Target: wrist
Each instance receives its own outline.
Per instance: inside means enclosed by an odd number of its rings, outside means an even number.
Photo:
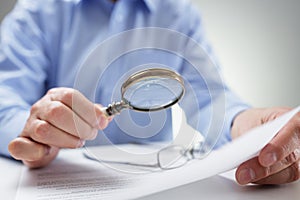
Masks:
[[[251,108],[241,112],[234,118],[231,129],[231,133],[232,139],[236,139],[238,137],[242,135],[249,130],[253,128],[262,124],[260,118],[262,110],[262,109],[255,108]]]

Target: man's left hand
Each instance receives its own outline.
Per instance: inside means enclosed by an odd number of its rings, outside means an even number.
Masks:
[[[259,155],[241,164],[236,171],[236,178],[239,184],[245,185],[249,183],[260,184],[283,184],[296,181],[300,179],[300,112],[292,118],[264,148],[260,151]],[[265,109],[249,109],[239,114],[234,121],[232,128],[232,137],[235,138],[246,132],[250,129],[272,120],[289,111],[291,109],[285,108],[267,108]]]

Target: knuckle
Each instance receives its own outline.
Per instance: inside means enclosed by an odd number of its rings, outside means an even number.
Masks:
[[[275,151],[278,157],[278,159],[280,159],[287,160],[285,159],[289,156],[285,156],[289,153],[287,152],[291,152],[291,146],[288,144],[283,144],[281,145],[277,145],[277,149],[276,147]]]
[[[39,113],[38,112],[40,108],[39,104],[37,103],[35,103],[35,105],[34,103],[30,109],[30,112],[31,116],[33,114]]]
[[[41,122],[37,124],[35,128],[34,134],[33,136],[34,138],[39,140],[47,138],[48,134],[49,136],[50,128],[50,124],[49,124],[46,122]]]
[[[58,88],[53,88],[48,90],[47,95],[53,98],[50,99],[55,99],[60,101],[65,102],[71,103],[73,98],[76,93],[80,93],[78,91],[72,88],[67,88],[62,87]]]
[[[294,163],[298,160],[298,157],[297,152],[293,151],[295,152],[293,152],[286,157],[284,158],[283,162],[287,165]]]
[[[300,179],[300,161],[297,162],[291,166],[291,172],[290,176],[291,174],[290,178],[291,182],[296,181]]]
[[[265,177],[269,177],[267,176],[271,175],[271,168],[269,167],[264,167],[262,171],[262,176]]]
[[[62,94],[61,99],[61,101],[70,103],[71,104],[73,100],[74,95],[76,94],[76,90],[75,89],[67,88],[69,89],[65,89]]]
[[[48,95],[52,95],[58,92],[59,89],[57,88],[53,88],[49,89],[47,93]]]
[[[48,109],[47,108],[46,117],[47,119],[51,119],[55,118],[55,119],[59,118],[58,119],[64,114],[65,110],[63,104],[59,102],[52,102]]]

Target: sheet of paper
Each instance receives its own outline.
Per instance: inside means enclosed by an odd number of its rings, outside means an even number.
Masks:
[[[236,167],[241,163],[256,155],[300,109],[299,107],[271,122],[250,131],[248,133],[218,150],[214,151],[205,158],[201,160],[193,160],[183,167],[172,170],[162,171],[140,174],[124,173],[113,170],[83,156],[82,150],[64,150],[52,164],[45,168],[37,170],[30,170],[25,167],[23,168],[19,186],[17,193],[16,200],[69,200],[84,199],[88,200],[109,199],[132,199],[147,195],[196,181],[227,171]]]

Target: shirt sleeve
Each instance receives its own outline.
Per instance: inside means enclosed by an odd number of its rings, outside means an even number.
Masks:
[[[197,129],[204,136],[205,144],[204,148],[209,151],[209,150],[218,148],[231,140],[231,129],[232,123],[237,114],[249,108],[251,106],[244,102],[232,91],[229,88],[224,81],[221,69],[205,34],[199,11],[192,6],[187,8],[183,18],[182,19],[189,29],[187,31],[189,39],[185,53],[186,61],[184,62],[180,73],[184,76],[186,84],[186,93],[184,98],[180,105],[186,113],[188,124]]]
[[[40,27],[41,24],[37,10],[32,7],[28,1],[19,1],[12,12],[5,18],[1,26],[0,43],[0,154],[2,155],[9,156],[8,147],[9,142],[20,134],[24,126],[29,115],[31,105],[41,97],[45,92],[46,70],[49,62],[44,49],[44,44],[45,40],[44,35]]]

